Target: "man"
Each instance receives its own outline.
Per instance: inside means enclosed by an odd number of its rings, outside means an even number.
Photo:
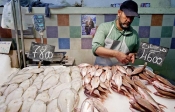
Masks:
[[[93,53],[96,57],[95,64],[103,66],[121,65],[124,65],[129,63],[130,62],[134,63],[135,59],[135,54],[137,51],[139,47],[139,42],[138,33],[130,26],[134,18],[135,17],[139,17],[138,12],[138,7],[137,3],[131,0],[129,0],[124,2],[123,2],[121,6],[120,5],[120,10],[118,10],[118,18],[115,20],[111,22],[108,22],[100,24],[93,39],[92,44],[92,49]]]

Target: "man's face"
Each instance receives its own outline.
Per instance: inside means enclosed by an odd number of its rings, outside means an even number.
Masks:
[[[124,30],[129,28],[134,18],[134,16],[126,16],[124,12],[120,10],[118,12],[118,18],[119,24],[122,29],[124,29]]]

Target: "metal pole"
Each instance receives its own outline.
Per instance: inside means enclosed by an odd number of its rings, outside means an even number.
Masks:
[[[22,54],[24,67],[26,67],[25,53],[24,39],[23,36],[23,29],[22,18],[22,14],[21,9],[20,0],[17,0],[18,4],[19,20],[20,18],[19,22],[20,20],[20,27],[21,25],[20,30],[21,38],[22,50]]]
[[[20,69],[21,67],[20,54],[19,41],[18,31],[17,24],[16,15],[15,4],[15,0],[12,0],[12,7],[14,20],[14,26],[16,38],[17,51],[18,57],[18,62]]]

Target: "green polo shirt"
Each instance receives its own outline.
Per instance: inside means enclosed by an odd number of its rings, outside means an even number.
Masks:
[[[119,31],[116,25],[116,20],[113,21],[104,23],[103,23],[98,26],[100,27],[98,27],[94,37],[92,41],[92,51],[95,56],[98,56],[95,53],[96,49],[101,46],[105,47],[105,39],[107,36],[113,24],[114,24],[114,28],[113,28],[111,33],[109,37],[108,38],[115,40],[119,40],[119,41],[123,40],[125,34],[126,38],[125,39],[126,44],[128,47],[130,52],[137,52],[137,51],[139,47],[139,39],[138,34],[131,26],[130,29],[124,32],[125,31]],[[124,35],[121,35],[122,34]]]

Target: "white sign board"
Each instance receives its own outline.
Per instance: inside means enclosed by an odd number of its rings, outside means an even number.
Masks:
[[[10,41],[0,41],[0,53],[9,53],[10,47],[12,42]]]

